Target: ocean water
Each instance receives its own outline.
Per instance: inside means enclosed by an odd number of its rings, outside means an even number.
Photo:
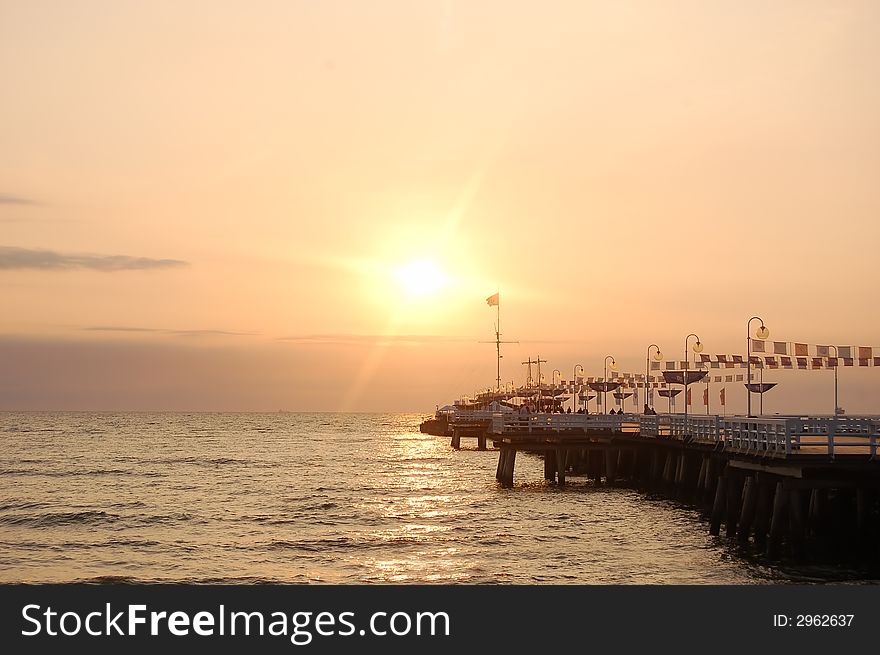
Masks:
[[[517,459],[515,488],[503,490],[494,479],[498,452],[452,451],[447,439],[418,433],[419,414],[290,414],[0,413],[0,582],[367,583],[690,583],[694,584],[796,582],[858,579],[860,574],[843,568],[770,566],[739,552],[724,539],[710,536],[697,510],[627,489],[598,487],[574,477],[564,490],[544,482],[541,459],[521,454]]]

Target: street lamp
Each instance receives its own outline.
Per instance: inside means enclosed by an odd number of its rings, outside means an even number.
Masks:
[[[607,414],[607,388],[608,386],[607,371],[609,367],[608,360],[611,359],[610,369],[613,371],[617,369],[616,361],[611,355],[606,355],[604,362],[603,393],[603,412]]]
[[[685,357],[685,368],[683,372],[683,380],[685,396],[684,403],[684,433],[686,436],[687,430],[688,398],[687,399],[688,387],[688,378],[689,368],[687,358],[688,360],[688,340],[692,337],[696,338],[696,342],[693,344],[692,349],[694,353],[699,353],[703,351],[703,346],[698,335],[691,333],[686,336],[684,353]]]
[[[575,364],[573,372],[573,381],[577,389],[580,386],[577,383],[578,373],[582,377],[584,377],[584,370],[582,364]],[[574,408],[577,409],[577,404],[573,394],[572,403]],[[586,413],[586,399],[584,402],[584,413]],[[576,393],[580,393],[579,391]]]
[[[755,334],[756,338],[763,340],[769,337],[769,331],[766,327],[762,318],[754,316],[749,319],[747,326],[747,412],[747,416],[752,418],[751,405],[751,388],[750,386],[752,381],[751,376],[751,359],[750,355],[751,329],[751,325],[752,321],[757,320],[761,323]]]
[[[649,404],[649,397],[648,386],[650,355],[651,348],[655,348],[656,350],[654,357],[656,361],[662,361],[663,356],[659,348],[656,344],[652,344],[647,347],[646,362],[645,389],[645,410],[647,411]]]
[[[830,348],[834,348],[835,352],[834,381],[834,417],[838,416],[839,405],[838,400],[838,370],[840,362],[839,362],[837,346],[831,345]]]

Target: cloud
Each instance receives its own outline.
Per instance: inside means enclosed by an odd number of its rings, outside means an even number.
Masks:
[[[172,259],[159,259],[144,257],[135,257],[123,255],[102,255],[61,253],[45,250],[0,246],[0,270],[29,269],[61,271],[65,270],[86,269],[107,272],[114,272],[126,270],[147,270],[173,268],[187,266],[188,262]]]
[[[412,334],[396,335],[346,334],[312,334],[306,335],[279,337],[278,341],[319,344],[380,344],[403,343],[439,343],[462,342],[472,342],[477,340],[472,338],[440,335],[422,335]]]
[[[113,332],[136,333],[152,333],[188,337],[215,336],[256,336],[257,333],[249,332],[241,332],[211,329],[204,329],[188,330],[156,328],[124,326],[89,326],[82,329],[86,331]]]
[[[12,195],[8,194],[0,193],[0,205],[6,204],[15,205],[35,205],[39,203],[31,199],[26,198]]]

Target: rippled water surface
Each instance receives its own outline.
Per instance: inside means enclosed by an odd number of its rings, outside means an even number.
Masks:
[[[452,451],[446,439],[418,433],[420,415],[314,414],[174,414],[0,413],[0,581],[320,582],[481,583],[739,583],[848,578],[853,574],[828,568],[795,570],[763,566],[738,555],[721,539],[710,537],[697,511],[630,490],[595,487],[575,477],[563,491],[543,481],[542,460],[531,456],[517,457],[515,489],[501,489],[494,480],[497,452]]]

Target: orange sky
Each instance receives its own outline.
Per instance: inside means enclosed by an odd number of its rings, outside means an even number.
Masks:
[[[494,314],[484,298],[500,288],[505,337],[521,341],[505,350],[503,378],[524,381],[523,360],[539,353],[569,377],[576,362],[598,376],[605,353],[616,356],[624,370],[642,371],[648,342],[680,360],[687,332],[699,333],[709,352],[743,352],[746,318],[759,313],[779,340],[880,346],[875,249],[880,235],[880,5],[873,2],[400,2],[7,2],[0,5],[0,283],[0,408],[76,409],[423,410],[495,383],[494,348],[476,341],[492,338]],[[830,372],[780,373],[771,411],[830,410]],[[848,411],[879,412],[880,371],[841,371],[841,403]],[[400,276],[412,260],[429,260],[442,277],[423,294]]]

